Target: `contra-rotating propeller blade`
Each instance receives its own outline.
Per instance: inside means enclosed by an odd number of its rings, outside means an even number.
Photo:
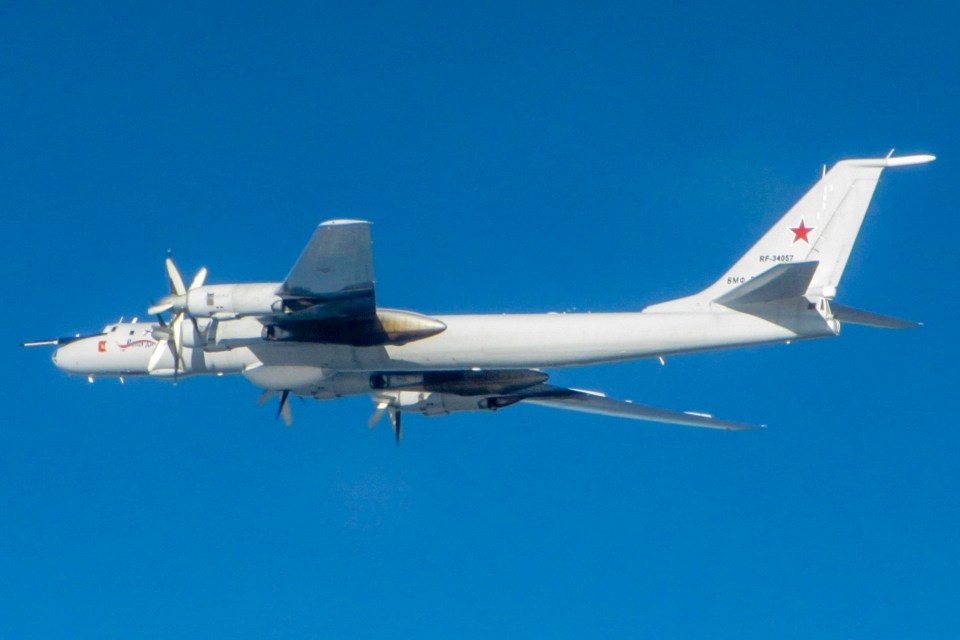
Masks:
[[[395,436],[396,445],[399,446],[402,436],[402,411],[400,411],[399,407],[393,406],[392,410],[388,410],[388,417],[391,423]]]
[[[207,267],[201,267],[194,276],[189,287],[185,286],[181,272],[169,253],[164,262],[167,276],[169,293],[148,308],[148,312],[153,315],[173,309],[177,311],[185,311],[187,303],[187,295],[190,291],[203,286],[208,273]]]
[[[188,291],[201,287],[203,285],[207,275],[208,271],[206,267],[201,267],[196,273],[189,287]]]
[[[286,426],[291,427],[293,422],[292,413],[289,401],[290,390],[281,390],[279,393],[279,404],[276,419],[280,419],[282,417]],[[257,404],[262,405],[268,401],[276,392],[272,389],[267,389],[257,398]]]
[[[377,401],[377,405],[368,422],[368,428],[374,428],[381,419],[390,405],[390,401],[383,400]]]
[[[169,296],[167,296],[159,303],[152,304],[148,309],[148,313],[151,315],[156,315],[165,312],[169,310],[173,307],[173,302],[169,300]]]
[[[168,278],[170,293],[176,295],[184,295],[186,292],[182,276],[170,253],[169,252],[165,262],[165,267]]]
[[[173,354],[174,364],[173,376],[175,383],[183,366],[183,340],[182,331],[184,318],[188,317],[192,323],[193,331],[200,332],[195,318],[187,314],[187,295],[189,291],[202,286],[206,278],[208,271],[206,267],[201,267],[194,276],[187,290],[180,271],[170,253],[164,261],[170,293],[159,302],[149,307],[148,312],[158,316],[161,332],[170,336],[160,338],[148,363],[148,371],[154,371],[158,365],[165,350],[169,348]],[[168,326],[158,314],[174,309],[176,313]]]
[[[380,398],[373,398],[376,404],[376,408],[368,421],[368,427],[373,428],[382,418],[384,414],[387,414],[389,421],[394,432],[397,445],[399,445],[402,437],[402,413],[398,405],[390,399]]]

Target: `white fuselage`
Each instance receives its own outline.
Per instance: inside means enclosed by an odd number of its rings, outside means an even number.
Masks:
[[[433,316],[448,326],[441,334],[399,346],[358,347],[342,345],[266,341],[258,337],[263,326],[253,317],[220,322],[225,333],[245,337],[246,345],[212,351],[185,347],[181,375],[242,373],[261,387],[292,390],[303,395],[329,397],[370,392],[369,379],[370,372],[483,369],[522,369],[572,366],[835,335],[839,328],[836,322],[804,307],[792,306],[773,319],[768,313],[763,318],[717,306],[715,310],[695,312],[567,313]],[[104,333],[64,344],[53,354],[56,365],[67,372],[93,377],[148,375],[148,362],[157,344],[148,323],[121,323],[106,327]],[[168,352],[149,375],[164,377],[173,375],[173,355]]]
[[[887,327],[907,327],[914,323],[831,303],[881,173],[885,168],[926,163],[934,159],[931,155],[892,157],[840,160],[717,280],[701,291],[635,312],[423,316],[414,312],[376,307],[369,221],[338,219],[320,223],[284,281],[206,285],[207,268],[200,268],[187,286],[170,256],[164,261],[171,292],[148,309],[158,323],[118,323],[93,336],[47,340],[24,344],[57,344],[53,359],[61,370],[90,377],[212,375],[241,374],[268,393],[279,391],[280,415],[289,421],[289,393],[320,398],[371,393],[379,415],[388,414],[399,438],[401,412],[416,411],[429,415],[460,411],[495,410],[522,400],[572,410],[711,428],[738,429],[747,425],[610,399],[598,394],[548,385],[542,368],[575,366],[838,335],[840,321]]]

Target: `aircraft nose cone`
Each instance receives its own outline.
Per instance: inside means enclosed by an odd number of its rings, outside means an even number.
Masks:
[[[69,373],[79,373],[81,368],[80,365],[80,357],[82,354],[82,349],[78,346],[78,342],[72,342],[59,347],[53,352],[52,359],[55,365],[59,370]]]
[[[67,352],[67,346],[66,345],[56,348],[52,355],[52,361],[58,369],[69,372],[71,368],[68,365],[69,358]]]

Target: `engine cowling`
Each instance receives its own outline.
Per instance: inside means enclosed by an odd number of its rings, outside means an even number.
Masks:
[[[492,411],[519,401],[519,397],[513,398],[502,396],[493,397],[479,396],[465,396],[449,393],[406,391],[387,392],[382,395],[391,399],[395,407],[402,412],[414,412],[429,416],[447,415],[454,412],[475,411]]]
[[[239,347],[257,344],[263,341],[261,334],[263,327],[256,317],[242,317],[227,321],[202,317],[200,318],[187,319],[180,324],[180,342],[186,348],[208,351],[223,351]],[[169,323],[164,325],[154,324],[151,333],[154,340],[172,340],[173,327]]]
[[[518,370],[480,370],[424,372],[386,372],[372,375],[370,379],[370,388],[377,389],[404,391],[419,390],[454,394],[462,396],[472,396],[496,394],[508,394],[546,382],[548,375],[539,371],[522,369]]]
[[[252,283],[246,284],[207,285],[190,290],[174,302],[175,308],[182,308],[190,315],[197,318],[225,318],[266,315],[274,312],[283,302],[276,292],[278,285],[274,283]]]

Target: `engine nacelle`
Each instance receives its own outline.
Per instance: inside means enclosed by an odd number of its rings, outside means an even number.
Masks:
[[[183,296],[178,296],[174,304],[178,308],[184,308],[192,316],[198,318],[232,318],[244,316],[259,316],[273,313],[282,306],[283,300],[276,292],[279,285],[275,283],[252,283],[244,284],[206,285],[190,290]]]
[[[428,391],[468,396],[499,394],[510,394],[543,383],[548,379],[548,375],[539,371],[522,369],[520,370],[486,370],[423,372],[387,372],[371,375],[370,380],[370,388],[401,391]]]
[[[255,385],[269,390],[290,390],[299,395],[312,395],[312,390],[320,384],[328,375],[328,371],[320,367],[300,365],[261,365],[245,369],[243,375]]]
[[[208,327],[212,321],[208,319],[198,319],[195,326],[193,322],[185,319],[181,324],[181,338],[183,346],[193,349],[204,348],[207,343],[207,339],[206,335]]]
[[[264,328],[256,316],[248,316],[230,320],[209,320],[205,332],[205,340],[204,349],[208,351],[219,351],[257,344],[263,341],[262,333]]]
[[[362,394],[370,391],[367,377],[359,373],[340,373],[319,367],[302,365],[261,365],[246,369],[244,374],[251,382],[266,389],[279,390],[288,389],[301,396],[311,396],[318,399],[329,399]]]
[[[215,318],[206,318],[185,319],[180,323],[181,342],[184,347],[192,349],[201,349],[205,351],[224,351],[238,347],[247,346],[261,343],[263,327],[256,317],[242,317],[232,320],[221,321]],[[154,324],[151,334],[155,340],[173,340],[172,325],[161,326]]]
[[[384,397],[392,398],[394,404],[400,411],[421,413],[428,416],[446,415],[453,412],[476,411],[488,411],[495,410],[519,401],[519,397],[514,398],[503,396],[495,397],[473,396],[465,396],[449,393],[404,391],[382,393]]]

